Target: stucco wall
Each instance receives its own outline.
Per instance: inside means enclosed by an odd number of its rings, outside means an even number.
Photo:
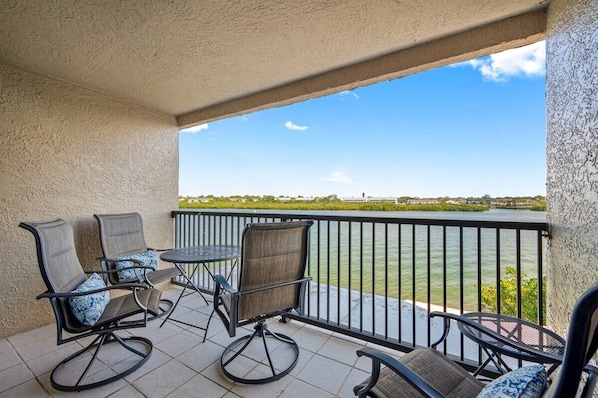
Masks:
[[[178,133],[173,117],[0,63],[0,338],[54,322],[48,300],[36,301],[35,296],[45,290],[38,268],[33,235],[17,226],[20,221],[35,221],[63,218],[74,226],[78,257],[86,270],[100,267],[95,259],[101,252],[94,213],[140,212],[143,218],[148,245],[156,247],[171,247],[173,237],[173,222],[169,212],[178,206]]]
[[[547,189],[548,221],[553,229],[548,251],[548,320],[554,328],[564,334],[568,324],[572,308],[580,294],[598,279],[598,50],[598,2],[591,0],[552,0],[548,14],[547,31]]]

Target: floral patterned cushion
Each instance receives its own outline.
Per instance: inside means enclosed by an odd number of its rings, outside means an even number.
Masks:
[[[76,318],[84,325],[92,326],[96,324],[110,300],[110,295],[108,291],[104,291],[88,295],[78,296],[69,298],[69,304],[72,311]],[[104,281],[98,274],[93,273],[90,278],[85,281],[74,290],[71,292],[85,292],[107,287]]]
[[[547,376],[546,371],[543,365],[530,365],[514,370],[496,379],[484,387],[482,391],[478,394],[478,398],[500,397],[511,398],[515,397],[530,398],[540,397],[544,391],[546,384]]]
[[[130,267],[136,265],[140,265],[130,261],[125,261],[132,259],[140,261],[145,266],[152,267],[155,271],[158,267],[158,263],[157,252],[154,250],[150,250],[146,252],[127,256],[117,257],[116,260],[120,260],[116,264],[116,268],[121,270],[117,272],[120,283],[137,277],[140,281],[144,280],[144,272],[146,270],[141,268],[121,269],[125,267]],[[146,271],[150,272],[152,271],[148,270]]]

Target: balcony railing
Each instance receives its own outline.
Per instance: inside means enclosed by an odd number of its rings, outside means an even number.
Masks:
[[[547,223],[366,217],[311,214],[232,211],[173,211],[176,247],[210,244],[240,245],[243,228],[247,223],[312,219],[314,223],[311,232],[307,273],[312,277],[305,311],[300,320],[333,331],[407,352],[417,346],[429,346],[442,332],[442,324],[438,318],[432,321],[427,316],[430,311],[437,310],[461,313],[469,311],[490,311],[523,317],[526,308],[536,308],[534,322],[544,324],[545,237],[548,233]],[[480,350],[466,341],[452,329],[444,351],[463,362],[474,366],[484,359]],[[213,290],[213,281],[206,274],[197,276],[198,284],[208,292]],[[232,263],[213,263],[214,273],[226,273]]]

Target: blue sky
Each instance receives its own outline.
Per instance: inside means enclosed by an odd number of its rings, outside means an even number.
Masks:
[[[544,41],[529,46],[333,95],[197,126],[180,132],[179,195],[250,195],[323,196],[335,194],[340,197],[377,196],[449,197],[490,195],[494,197],[545,195],[546,168],[545,155],[545,70]]]

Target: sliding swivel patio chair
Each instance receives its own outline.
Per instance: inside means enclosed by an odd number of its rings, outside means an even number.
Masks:
[[[122,214],[95,214],[94,216],[98,222],[100,239],[103,255],[100,259],[103,268],[107,271],[117,271],[106,274],[107,281],[113,285],[117,285],[122,283],[139,282],[153,287],[157,284],[170,280],[182,274],[176,267],[170,267],[158,269],[158,263],[157,252],[163,250],[149,249],[145,241],[142,218],[139,213],[124,213]],[[174,310],[173,301],[162,298],[160,307],[161,309],[159,317]]]
[[[370,378],[354,388],[354,393],[359,397],[372,397],[376,398],[393,397],[485,397],[507,396],[512,397],[556,397],[560,398],[579,397],[587,398],[593,396],[597,379],[598,369],[589,362],[598,349],[598,281],[578,299],[572,314],[562,362],[555,378],[552,382],[548,382],[548,373],[544,364],[528,365],[511,371],[486,384],[475,378],[460,366],[433,348],[418,348],[398,360],[385,353],[367,347],[357,351],[357,356],[366,356],[372,359],[372,373]],[[445,333],[441,339],[446,338],[446,328]],[[451,319],[457,319],[452,314]]]
[[[141,367],[149,358],[153,348],[152,342],[147,338],[132,336],[126,332],[123,337],[116,334],[118,330],[145,327],[148,314],[157,314],[161,292],[139,283],[130,283],[107,287],[102,278],[95,272],[88,279],[77,257],[72,227],[65,220],[58,219],[50,222],[23,222],[18,225],[31,232],[35,238],[40,272],[47,289],[45,293],[39,295],[36,299],[49,298],[56,320],[58,345],[92,337],[91,342],[84,348],[67,357],[54,368],[50,376],[51,386],[57,390],[68,391],[81,391],[101,386],[122,378]],[[121,350],[127,350],[127,355],[133,355],[126,362],[128,366],[116,374],[112,372],[102,372],[103,366],[92,366],[102,360],[102,347],[116,342]],[[111,299],[109,290],[116,289],[129,290],[127,294]],[[111,356],[119,353],[111,351]]]
[[[235,337],[237,328],[255,323],[253,334],[242,337],[236,340],[225,349],[221,357],[221,369],[227,377],[239,383],[252,384],[262,384],[277,380],[289,373],[297,363],[299,352],[298,344],[286,335],[268,330],[266,320],[293,312],[301,313],[305,292],[311,278],[305,275],[308,250],[308,233],[313,221],[298,221],[277,223],[247,224],[242,235],[242,251],[239,272],[238,289],[233,289],[222,274],[215,276],[214,310],[222,320],[230,337]],[[246,374],[250,369],[243,370],[243,362],[242,356],[263,363],[263,373],[255,377]],[[256,347],[248,349],[253,341]]]

